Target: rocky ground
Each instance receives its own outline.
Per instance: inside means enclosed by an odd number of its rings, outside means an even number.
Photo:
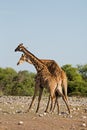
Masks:
[[[37,97],[32,108],[30,112],[26,113],[24,112],[27,110],[28,106],[29,103],[30,105],[31,99],[33,97],[28,97],[10,96],[1,96],[0,99],[0,130],[87,130],[87,98],[77,97],[69,97],[69,101],[71,112],[70,116],[67,111],[67,109],[62,99],[60,97],[59,100],[60,108],[60,112],[59,116],[57,113],[57,109],[55,109],[55,111],[53,114],[49,113],[44,113],[45,107],[46,109],[47,98],[45,97],[42,98],[39,111],[37,114],[35,112],[37,104]]]

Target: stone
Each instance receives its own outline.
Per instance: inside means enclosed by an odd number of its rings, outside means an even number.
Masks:
[[[43,114],[39,114],[39,117],[43,117]]]
[[[19,121],[18,124],[19,125],[23,125],[23,121]]]
[[[86,124],[84,123],[81,125],[84,127],[86,127]]]

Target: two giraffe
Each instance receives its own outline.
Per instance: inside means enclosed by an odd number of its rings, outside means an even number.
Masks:
[[[38,112],[40,102],[44,86],[47,87],[47,88],[50,92],[50,94],[46,110],[47,111],[49,105],[50,97],[51,95],[51,108],[53,111],[53,102],[56,96],[55,94],[56,90],[62,97],[65,102],[68,109],[69,114],[70,112],[70,111],[67,101],[67,78],[63,70],[57,65],[55,61],[51,60],[45,60],[39,59],[25,48],[23,45],[24,44],[20,44],[15,50],[16,51],[20,51],[24,53],[24,55],[22,55],[22,56],[19,61],[20,61],[20,63],[24,61],[26,61],[34,65],[37,71],[36,81],[35,88],[34,97],[33,95],[32,101],[29,108],[30,109],[32,105],[35,98],[38,87],[40,88],[39,93],[38,104],[36,112]],[[63,87],[64,93],[63,95],[62,91],[62,87]],[[56,104],[56,101],[58,106],[57,97],[55,102]],[[59,105],[58,107],[58,113],[59,111]],[[19,62],[18,63],[19,65]]]
[[[57,77],[58,79],[60,75],[62,77],[60,77],[62,81],[62,86],[60,87],[63,87],[64,93],[65,98],[67,99],[67,78],[65,73],[57,64],[54,60],[52,60],[40,59],[47,67],[50,72],[51,73]],[[36,77],[35,80],[36,78],[36,83],[35,88],[34,95],[32,99],[31,105],[29,106],[32,106],[32,104],[36,96],[38,88],[39,90],[40,88],[39,89],[40,85],[39,87],[40,81],[40,79],[38,73],[37,73]],[[30,64],[32,64],[32,63],[28,57],[24,54],[22,54],[17,64],[17,65],[21,64],[26,61],[27,62]],[[58,114],[59,112],[59,106],[56,98],[55,104],[56,103],[57,101],[58,110]],[[48,105],[50,104],[48,104],[45,111],[46,113],[48,109]],[[55,106],[54,104],[54,109],[55,107]],[[49,101],[47,102],[49,103]]]

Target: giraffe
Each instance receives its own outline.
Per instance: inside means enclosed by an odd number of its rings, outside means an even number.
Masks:
[[[20,51],[24,53],[24,55],[25,53],[27,57],[28,56],[30,60],[36,69],[38,74],[40,78],[40,85],[39,83],[40,87],[40,93],[39,97],[38,104],[36,112],[38,111],[39,107],[39,102],[40,102],[43,90],[44,86],[45,87],[49,90],[51,99],[51,105],[53,111],[53,104],[55,96],[55,92],[57,91],[62,97],[65,102],[68,109],[69,114],[70,113],[70,109],[67,102],[65,97],[64,96],[61,91],[61,82],[63,81],[59,80],[59,82],[58,82],[56,77],[50,73],[46,65],[38,58],[29,51],[22,45],[24,44],[19,44],[17,48],[16,47],[15,51]]]
[[[63,87],[64,93],[64,95],[67,101],[67,77],[65,73],[58,65],[54,60],[44,59],[40,59],[47,67],[50,72],[51,73],[57,77],[59,78],[59,74],[61,76],[62,82],[62,86],[60,87]],[[32,63],[28,57],[24,54],[22,54],[18,62],[17,61],[17,65],[21,64],[26,61],[27,62],[30,64],[32,64]],[[33,102],[35,99],[37,93],[37,89],[38,90],[40,86],[37,85],[41,83],[37,83],[41,81],[39,80],[40,78],[38,76],[38,72],[35,79],[36,79],[36,85],[34,85],[38,88],[35,88],[34,95],[32,99],[32,100],[31,104],[33,104]],[[56,103],[57,103],[58,111],[58,115],[59,113],[59,105],[57,100],[57,96],[56,98],[54,107],[53,111],[55,108]],[[49,96],[48,104],[46,108],[45,112],[47,112],[50,100],[50,98]],[[33,105],[29,105],[31,106]]]

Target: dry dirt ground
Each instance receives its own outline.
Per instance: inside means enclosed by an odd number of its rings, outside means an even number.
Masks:
[[[46,107],[47,99],[46,97],[43,97],[41,101],[39,112],[36,114],[35,112],[37,104],[37,97],[32,108],[30,111],[31,112],[25,113],[28,107],[28,103],[29,105],[31,101],[31,97],[21,97],[5,96],[1,96],[0,99],[0,130],[87,130],[87,98],[75,97],[69,97],[69,101],[71,112],[71,113],[72,114],[68,115],[67,109],[62,99],[60,97],[59,100],[60,108],[60,112],[59,116],[57,113],[57,109],[56,108],[53,114],[49,113],[44,113],[45,107]]]

